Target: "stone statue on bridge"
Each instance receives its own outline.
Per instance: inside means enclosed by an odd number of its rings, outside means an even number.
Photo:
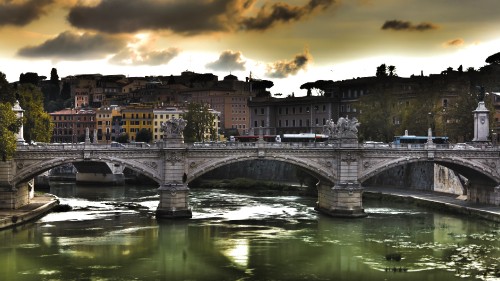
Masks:
[[[357,138],[358,130],[357,128],[360,124],[355,117],[350,119],[347,117],[340,117],[336,124],[332,119],[328,120],[324,126],[323,130],[323,134],[328,135],[330,139],[349,138]]]
[[[161,124],[161,129],[164,133],[164,138],[167,138],[167,136],[178,135],[182,135],[185,128],[187,124],[187,121],[181,118],[172,118]]]

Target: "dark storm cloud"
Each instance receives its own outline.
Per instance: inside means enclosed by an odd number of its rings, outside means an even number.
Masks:
[[[114,53],[125,47],[126,43],[124,39],[106,35],[85,33],[81,35],[70,31],[67,31],[60,34],[56,37],[48,40],[37,46],[30,46],[22,48],[18,52],[18,56],[37,58],[67,59],[72,60],[95,59],[102,58],[109,54]]]
[[[220,17],[225,17],[226,9],[230,2],[235,2],[235,0],[224,0],[208,1],[190,0],[178,1],[136,0],[132,1],[112,0],[104,0],[96,6],[77,6],[72,8],[68,16],[69,21],[74,27],[96,30],[109,33],[133,33],[143,29],[156,30],[164,29],[184,34],[194,34],[206,31],[223,31],[227,29]]]
[[[23,26],[28,24],[31,22],[40,18],[40,16],[45,14],[47,6],[48,6],[54,2],[54,0],[31,0],[23,2],[16,2],[8,0],[0,0],[0,26],[8,25]]]
[[[381,28],[383,30],[409,31],[424,31],[433,30],[438,28],[438,26],[432,23],[427,23],[425,22],[415,25],[408,21],[394,20],[389,20],[385,22]]]
[[[270,64],[268,68],[266,75],[271,78],[285,78],[289,76],[289,75],[293,75],[297,74],[299,70],[306,68],[308,64],[312,59],[312,58],[308,51],[307,51],[302,54],[297,54],[292,61],[280,61]]]
[[[95,6],[76,6],[71,9],[68,16],[68,21],[75,27],[100,31],[108,33],[132,33],[142,30],[168,30],[181,34],[189,35],[207,32],[225,32],[239,30],[265,30],[280,22],[287,22],[298,21],[313,13],[326,9],[333,4],[336,0],[311,0],[302,6],[294,6],[281,2],[272,4],[267,0],[259,10],[255,17],[247,17],[246,14],[250,12],[257,0],[186,0],[182,1],[138,0],[131,1],[113,0],[104,0]]]
[[[226,51],[224,51],[219,57],[219,59],[206,65],[207,68],[217,71],[230,71],[245,70],[245,65],[246,61],[242,60],[242,56],[241,52],[234,52],[230,50]]]
[[[271,5],[267,3],[261,8],[256,17],[248,18],[242,20],[242,27],[248,30],[265,30],[273,27],[276,23],[298,21],[307,16],[310,15],[319,10],[324,10],[336,2],[333,0],[311,0],[303,6],[292,6],[286,3],[281,2],[275,3]]]
[[[148,65],[155,66],[159,65],[166,64],[180,53],[179,49],[175,48],[171,48],[163,50],[155,50],[151,51],[145,50],[140,50],[136,51],[130,48],[125,48],[118,53],[109,60],[110,63],[118,64],[123,65]]]

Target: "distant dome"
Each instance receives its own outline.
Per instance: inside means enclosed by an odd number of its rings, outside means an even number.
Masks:
[[[230,74],[224,77],[225,82],[227,80],[237,81],[238,79],[237,77],[231,74]]]

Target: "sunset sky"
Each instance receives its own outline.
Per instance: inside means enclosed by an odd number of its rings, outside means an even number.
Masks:
[[[49,77],[51,68],[56,67],[60,78],[70,75],[93,73],[138,76],[178,75],[185,70],[201,73],[214,73],[221,79],[230,73],[243,80],[252,73],[252,77],[274,81],[273,93],[305,95],[305,90],[298,89],[302,83],[320,80],[340,80],[374,75],[379,64],[394,65],[399,76],[439,73],[449,67],[456,69],[460,66],[479,68],[484,65],[487,57],[500,51],[500,2],[496,0],[293,0],[285,1],[263,0],[0,0],[0,72],[6,73],[9,82],[18,81],[20,73],[33,72]]]

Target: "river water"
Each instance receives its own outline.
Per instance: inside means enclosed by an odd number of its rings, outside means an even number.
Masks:
[[[51,188],[50,192],[60,197],[60,201],[73,207],[73,211],[49,214],[35,222],[13,229],[0,231],[0,280],[416,280],[500,280],[500,246],[499,225],[488,221],[466,218],[400,203],[365,200],[364,205],[369,217],[358,219],[343,219],[327,217],[314,211],[315,198],[295,196],[270,196],[263,193],[251,193],[228,189],[220,190],[192,189],[190,197],[193,219],[157,222],[153,215],[159,200],[155,187],[137,186],[108,187],[104,186],[77,186],[73,184],[60,184]]]

